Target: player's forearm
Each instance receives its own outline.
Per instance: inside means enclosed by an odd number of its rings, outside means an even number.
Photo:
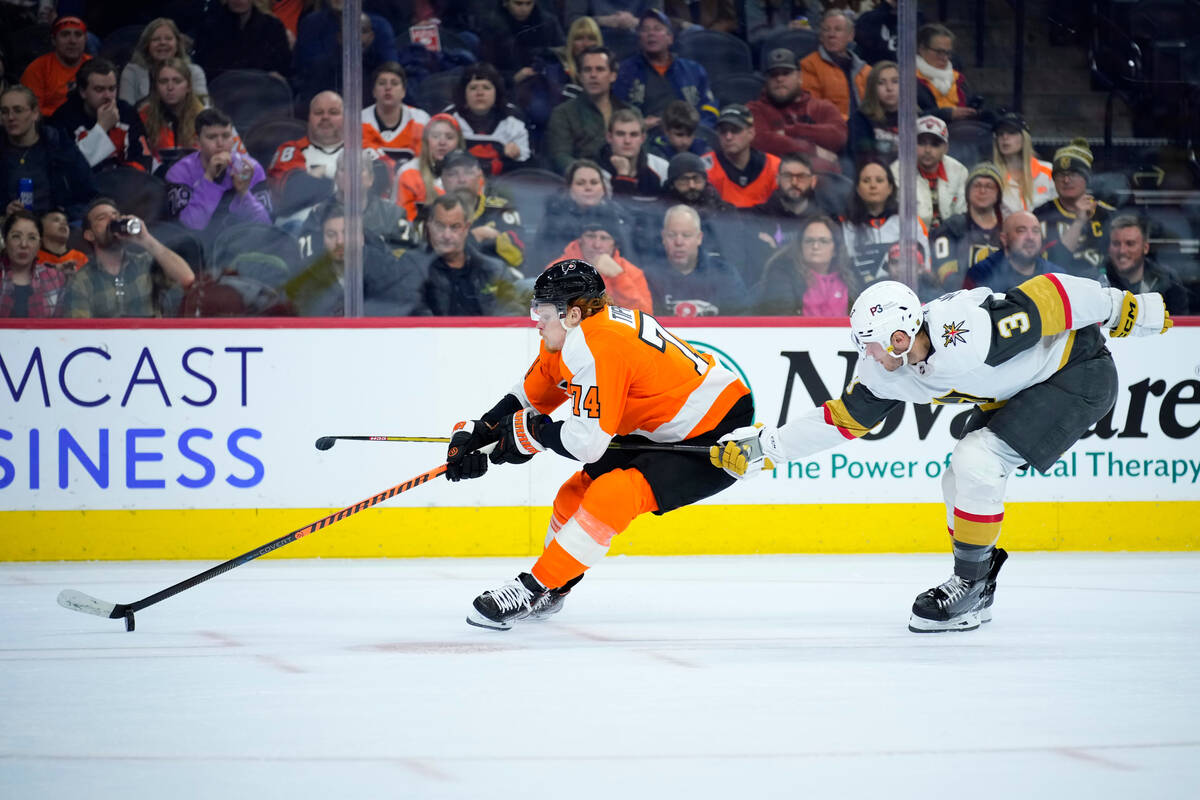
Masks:
[[[824,404],[806,412],[777,429],[777,440],[783,460],[788,461],[803,459],[822,451],[839,445],[855,437],[846,435],[838,426],[827,420]]]

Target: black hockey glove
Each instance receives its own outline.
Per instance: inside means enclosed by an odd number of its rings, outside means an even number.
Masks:
[[[454,427],[447,453],[447,465],[446,476],[452,482],[480,477],[486,473],[488,465],[487,456],[477,450],[498,440],[500,435],[500,425],[490,424],[482,420],[458,422]]]
[[[527,462],[537,453],[546,449],[537,436],[545,424],[551,422],[550,417],[542,415],[531,409],[524,409],[505,418],[500,424],[500,436],[497,445],[490,455],[491,462],[495,464],[507,463],[520,464]]]

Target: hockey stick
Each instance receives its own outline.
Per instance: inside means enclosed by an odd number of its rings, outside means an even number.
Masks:
[[[337,440],[369,441],[376,442],[407,442],[450,443],[450,437],[393,436],[374,435],[370,436],[324,436],[317,439],[315,445],[318,450],[326,451],[333,447]],[[670,443],[634,442],[612,441],[607,448],[611,450],[642,451],[660,451],[709,455],[709,445],[693,445]]]
[[[124,618],[127,631],[134,631],[134,613],[269,553],[395,496],[423,484],[445,473],[447,466],[443,464],[372,496],[360,502],[333,513],[288,534],[133,603],[127,604],[106,602],[76,590],[66,589],[60,592],[57,599],[58,604],[71,610],[114,619]]]

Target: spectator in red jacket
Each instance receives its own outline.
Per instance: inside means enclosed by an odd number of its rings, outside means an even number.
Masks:
[[[752,145],[763,152],[779,155],[801,152],[808,156],[817,171],[840,172],[837,155],[847,142],[847,123],[834,103],[816,98],[803,88],[794,53],[784,47],[769,52],[766,62],[767,81],[760,98],[750,102],[748,106],[755,119],[756,136]]]

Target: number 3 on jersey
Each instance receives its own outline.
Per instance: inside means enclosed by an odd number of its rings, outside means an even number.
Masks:
[[[687,358],[692,361],[698,374],[703,375],[709,367],[709,363],[687,344],[679,339],[660,325],[654,317],[641,312],[641,325],[639,331],[639,338],[646,343],[658,350],[664,352],[668,343],[674,346]]]
[[[589,386],[585,394],[582,386],[572,383],[568,383],[568,391],[572,400],[572,412],[576,417],[581,416],[581,397],[583,408],[588,418],[595,419],[600,418],[600,406],[598,398],[598,390],[596,386]]]

